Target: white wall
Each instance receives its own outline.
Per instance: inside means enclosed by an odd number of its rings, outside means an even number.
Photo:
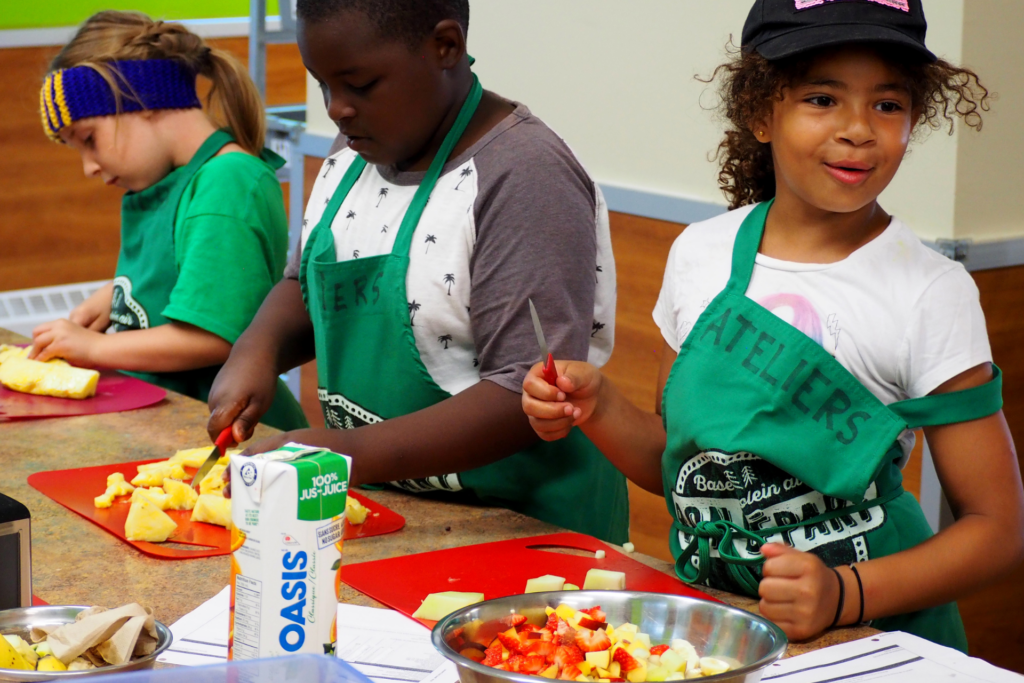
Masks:
[[[726,58],[725,47],[732,34],[738,42],[750,0],[472,0],[469,48],[478,61],[475,68],[485,87],[526,104],[566,139],[600,183],[724,204],[715,181],[716,165],[707,159],[717,146],[722,129],[713,112],[706,110],[718,102],[713,89],[692,77],[707,75]],[[943,132],[927,134],[914,148],[890,189],[883,196],[883,206],[908,222],[924,238],[962,236],[956,216],[958,146],[963,137],[959,131],[952,138]],[[964,57],[964,3],[1012,3],[1024,9],[1022,0],[925,0],[931,49],[956,64]],[[333,135],[334,127],[322,116],[311,115],[311,129]],[[311,109],[323,109],[318,89],[310,88]],[[1024,193],[1016,192],[1017,198],[1024,204]]]

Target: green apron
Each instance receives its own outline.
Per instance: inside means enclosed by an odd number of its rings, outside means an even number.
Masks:
[[[179,203],[189,183],[202,166],[235,139],[226,131],[221,130],[214,133],[205,141],[187,165],[177,168],[157,183],[139,192],[129,192],[123,197],[121,243],[111,305],[111,321],[115,332],[151,328],[171,322],[161,314],[168,304],[178,277],[174,240],[174,226]],[[205,402],[220,365],[186,371],[161,373],[130,372],[126,373],[152,383]],[[309,426],[300,405],[279,378],[274,403],[260,421],[286,431]],[[283,161],[267,149],[262,158],[275,167],[282,165]]]
[[[337,262],[332,222],[367,163],[360,156],[354,160],[304,246],[300,271],[300,285],[314,328],[320,399],[328,428],[354,428],[418,411],[452,397],[432,379],[421,359],[412,330],[406,283],[412,237],[431,193],[453,149],[477,109],[483,90],[474,74],[473,88],[457,119],[421,183],[402,222],[390,254]],[[625,479],[577,429],[566,439],[553,444],[543,443],[489,465],[456,474],[390,483],[409,492],[441,492],[508,508],[539,519],[615,543],[628,541],[628,501]]]
[[[902,488],[900,435],[909,428],[967,421],[993,414],[1001,409],[1001,374],[995,365],[993,381],[976,388],[884,405],[819,344],[746,296],[771,201],[755,207],[740,227],[734,246],[731,275],[727,286],[702,313],[679,352],[663,392],[663,418],[668,437],[662,465],[666,501],[674,520],[670,541],[678,575],[685,581],[756,596],[763,558],[758,549],[765,542],[781,542],[816,554],[830,567],[866,561],[918,545],[933,535],[916,500]],[[875,620],[873,625],[884,630],[904,630],[966,652],[966,638],[955,602],[922,611]]]

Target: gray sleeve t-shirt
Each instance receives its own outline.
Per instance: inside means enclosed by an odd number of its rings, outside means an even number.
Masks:
[[[600,191],[561,138],[520,104],[513,112],[461,156],[448,161],[413,237],[407,285],[414,335],[423,363],[440,387],[454,394],[484,378],[517,393],[529,368],[541,358],[526,300],[532,299],[538,310],[550,349],[558,359],[588,360],[599,366],[608,360],[614,343],[615,277],[606,206]],[[389,252],[402,217],[424,173],[399,172],[390,167],[368,166],[331,223],[339,261]],[[338,139],[318,178],[307,207],[303,245],[355,155]],[[285,277],[298,278],[299,252],[286,268]]]

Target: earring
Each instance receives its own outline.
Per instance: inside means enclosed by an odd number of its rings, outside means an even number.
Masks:
[[[762,130],[763,131],[758,131],[757,136],[759,138],[764,136],[764,131]]]

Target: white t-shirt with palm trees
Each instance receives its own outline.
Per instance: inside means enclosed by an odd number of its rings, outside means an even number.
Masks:
[[[615,276],[606,204],[598,188],[564,142],[521,104],[514,112],[471,148],[447,164],[414,233],[406,284],[410,319],[417,347],[425,366],[439,386],[454,395],[485,378],[518,393],[529,366],[541,359],[526,300],[533,298],[551,351],[559,358],[588,360],[601,367],[611,355],[614,340]],[[368,165],[340,208],[332,225],[338,261],[388,253],[423,175]],[[356,154],[345,147],[325,159],[307,206],[302,237],[303,247]],[[286,269],[286,277],[298,277],[298,254]]]

